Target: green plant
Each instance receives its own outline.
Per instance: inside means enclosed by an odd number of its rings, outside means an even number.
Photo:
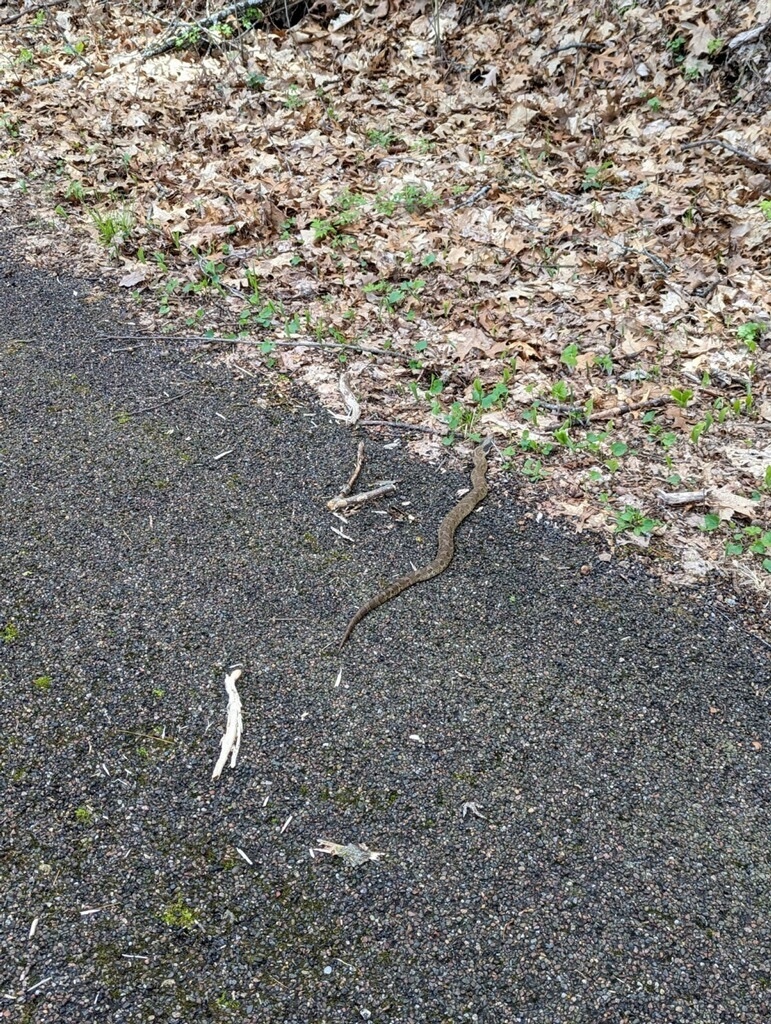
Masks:
[[[368,284],[363,287],[364,294],[377,294],[382,296],[382,301],[385,308],[392,313],[411,296],[417,296],[423,289],[426,283],[424,279],[419,278],[411,281],[404,281],[393,284],[383,281]]]
[[[76,179],[69,182],[69,183],[65,192],[65,199],[71,202],[77,202],[82,203],[86,197],[86,191],[82,183]]]
[[[600,166],[587,166],[584,171],[584,176],[581,187],[583,191],[599,190],[607,187],[613,183],[614,179],[614,163],[610,160],[605,160]]]
[[[648,536],[664,525],[660,521],[647,517],[640,509],[627,504],[620,512],[616,513],[615,532],[629,531],[636,535]]]
[[[681,408],[685,409],[692,398],[694,393],[691,389],[684,388],[682,389],[675,388],[670,391],[670,395],[677,406]]]
[[[771,220],[771,200],[761,200],[759,204],[761,211],[767,220]]]
[[[438,194],[420,185],[408,184],[401,190],[395,193],[389,198],[378,196],[375,201],[375,208],[378,212],[387,216],[393,216],[397,208],[401,207],[411,214],[424,211],[432,208],[439,204],[440,198]]]
[[[132,212],[124,209],[123,211],[102,214],[98,211],[91,211],[91,218],[104,245],[113,245],[119,247],[132,236],[134,225],[134,217]]]
[[[657,97],[650,97],[647,101],[647,105],[649,109],[655,113],[660,112],[662,108],[662,104],[661,100]]]
[[[370,145],[387,149],[392,145],[400,141],[399,135],[389,130],[371,129],[367,131],[367,140]]]
[[[52,683],[52,678],[46,674],[38,677],[33,680],[33,685],[37,690],[46,691],[50,690]]]
[[[12,622],[7,622],[0,631],[0,641],[6,644],[10,644],[17,640],[20,634],[18,627]]]
[[[188,930],[194,927],[198,920],[198,915],[194,908],[190,907],[185,903],[180,894],[173,903],[167,905],[162,912],[160,916],[164,923],[169,926]]]
[[[737,336],[744,344],[750,353],[757,352],[758,342],[763,334],[765,329],[763,324],[755,321],[750,321],[739,326],[736,331]]]
[[[460,401],[454,401],[449,410],[443,417],[448,428],[448,433],[441,441],[447,447],[454,443],[456,434],[460,432],[467,438],[480,440],[473,432],[473,429],[477,414],[474,410],[467,409]]]
[[[8,116],[0,117],[0,128],[4,130],[10,137],[15,139],[19,137],[20,131],[19,122]]]
[[[557,401],[565,403],[571,401],[573,394],[573,390],[567,381],[563,380],[559,380],[552,385],[551,394]]]
[[[502,406],[508,397],[509,391],[505,384],[501,382],[497,383],[490,392],[485,393],[483,386],[479,378],[476,378],[472,385],[472,400],[484,410],[488,410],[496,406]]]
[[[686,46],[687,42],[684,36],[678,34],[667,42],[666,47],[672,54],[677,63],[681,63],[685,59]]]
[[[614,367],[612,358],[608,353],[595,357],[595,365],[599,366],[607,375],[611,375],[614,371]]]
[[[519,440],[519,447],[522,451],[536,453],[544,457],[548,457],[554,450],[556,446],[553,442],[543,442],[536,439],[531,436],[529,430],[524,429]],[[514,449],[507,449],[505,453],[512,454]]]
[[[292,85],[288,91],[284,103],[285,108],[292,110],[302,109],[305,105],[305,100],[301,97],[297,85]]]
[[[209,288],[214,290],[221,294],[225,294],[225,289],[220,279],[226,270],[226,264],[222,262],[218,262],[212,259],[207,259],[200,268],[201,272],[201,277],[199,281],[186,283],[183,288],[184,294],[197,294],[204,290]]]
[[[245,84],[246,88],[252,91],[263,91],[266,81],[266,76],[259,73],[252,72],[247,77]]]
[[[577,344],[571,342],[562,352],[560,358],[560,362],[572,369],[576,368],[579,351]]]
[[[718,37],[710,39],[707,45],[707,53],[711,56],[713,56],[720,52],[724,44],[724,40]]]
[[[240,1003],[233,997],[229,997],[224,993],[217,997],[216,1002],[217,1006],[222,1009],[234,1013],[240,1011]]]
[[[74,816],[76,821],[79,825],[86,826],[90,826],[94,820],[94,810],[88,805],[82,805],[75,809]]]
[[[527,458],[523,464],[521,472],[527,479],[534,483],[545,479],[546,473],[540,460],[532,458]]]
[[[63,47],[63,52],[70,55],[81,56],[85,51],[88,44],[86,40],[77,40],[73,43],[67,42]]]
[[[335,241],[342,240],[344,229],[358,220],[361,215],[361,208],[366,202],[365,197],[345,190],[335,201],[334,205],[338,211],[325,218],[318,218],[311,222],[315,241],[322,241],[330,237]]]
[[[170,311],[170,304],[172,296],[179,288],[181,282],[175,278],[171,278],[159,287],[160,297],[159,314],[162,316],[168,315]]]
[[[176,48],[195,47],[199,42],[201,38],[201,29],[195,26],[175,37],[174,44]]]
[[[708,431],[714,423],[714,419],[711,413],[707,412],[704,419],[696,423],[692,429],[690,435],[691,441],[694,443],[698,443],[702,435]]]
[[[765,571],[771,572],[771,530],[765,530],[755,524],[741,529],[735,529],[731,540],[726,543],[725,549],[726,555],[733,556],[742,555],[746,549],[750,554],[759,556],[762,560],[761,564]]]

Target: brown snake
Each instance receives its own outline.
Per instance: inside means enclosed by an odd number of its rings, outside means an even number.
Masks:
[[[442,521],[438,529],[438,541],[437,554],[432,562],[394,581],[359,609],[350,620],[340,645],[340,651],[346,643],[357,624],[370,613],[390,601],[415,584],[429,580],[441,573],[449,566],[454,554],[454,536],[458,527],[488,494],[486,453],[493,442],[488,438],[475,449],[471,477],[471,490],[463,496]]]

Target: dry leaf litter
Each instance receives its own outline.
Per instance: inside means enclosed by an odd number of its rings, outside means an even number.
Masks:
[[[431,428],[411,442],[417,455],[434,458],[444,443],[495,435],[499,469],[544,511],[648,553],[653,568],[684,584],[711,574],[738,582],[759,609],[767,606],[771,584],[771,144],[771,0],[710,6],[686,1],[633,6],[547,2],[535,5],[318,4],[260,20],[254,9],[195,28],[208,11],[191,4],[176,13],[189,27],[176,33],[168,4],[80,2],[0,7],[0,211],[26,223],[26,255],[33,263],[101,275],[133,297],[143,330],[230,341],[217,348],[237,371],[312,387],[333,413],[346,415],[338,387],[342,369],[364,418]]]

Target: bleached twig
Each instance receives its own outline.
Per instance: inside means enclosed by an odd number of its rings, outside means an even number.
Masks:
[[[232,752],[231,767],[235,767],[240,746],[242,731],[241,701],[236,688],[235,684],[242,674],[242,669],[236,668],[225,679],[225,686],[228,696],[227,721],[226,729],[221,741],[221,752],[212,774],[212,780],[220,776],[228,758]]]
[[[676,506],[700,503],[705,501],[709,494],[707,488],[699,491],[669,493],[661,491],[657,491],[657,496],[662,503],[671,506]]]
[[[358,506],[368,501],[374,500],[387,494],[395,492],[397,488],[395,481],[383,481],[370,491],[364,492],[354,495],[342,496],[338,496],[328,501],[327,506],[330,511],[339,511],[343,509]]]
[[[349,866],[357,867],[371,860],[377,861],[386,854],[382,852],[371,851],[365,844],[352,843],[345,845],[339,844],[321,837],[316,848],[312,849],[311,853],[324,853],[342,857]]]
[[[333,414],[335,419],[347,426],[352,426],[356,424],[361,416],[361,408],[350,387],[347,374],[343,373],[340,377],[338,386],[346,409],[345,415]]]

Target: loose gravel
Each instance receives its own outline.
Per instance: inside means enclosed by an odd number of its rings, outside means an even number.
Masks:
[[[340,658],[335,648],[353,610],[385,581],[433,554],[434,530],[467,478],[417,465],[381,441],[368,441],[367,480],[400,477],[399,517],[368,508],[342,527],[324,506],[350,474],[357,440],[317,408],[279,409],[266,382],[235,380],[206,353],[182,352],[166,344],[99,341],[98,334],[131,330],[117,308],[92,298],[89,284],[36,273],[7,255],[0,258],[0,816],[0,1020],[17,1022],[383,1022],[518,1024],[767,1024],[771,1017],[770,653],[703,593],[669,594],[632,562],[602,562],[599,548],[530,518],[502,485],[459,531],[456,560],[447,572],[367,617]],[[211,782],[226,714],[225,672],[239,662],[245,731],[238,766]],[[385,856],[356,866],[313,849],[320,839],[365,845]]]

